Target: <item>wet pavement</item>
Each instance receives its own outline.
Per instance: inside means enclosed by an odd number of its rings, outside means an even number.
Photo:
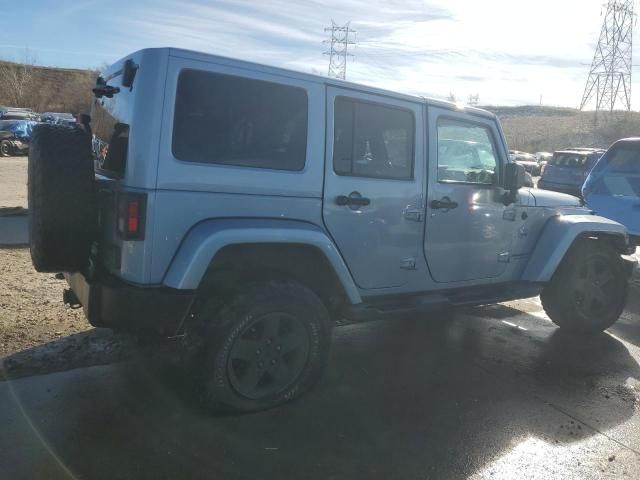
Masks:
[[[640,478],[640,317],[630,311],[606,334],[587,340],[561,334],[546,318],[537,299],[502,305],[336,328],[327,375],[312,393],[293,403],[271,411],[241,416],[216,416],[202,410],[182,377],[169,369],[159,369],[140,359],[0,382],[0,478],[159,479],[165,478],[302,479],[580,478]]]

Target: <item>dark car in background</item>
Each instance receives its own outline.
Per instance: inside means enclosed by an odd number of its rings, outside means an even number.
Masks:
[[[0,120],[26,120],[35,121],[39,119],[38,114],[34,112],[30,109],[24,108],[0,107]]]
[[[525,152],[515,150],[509,151],[509,153],[512,160],[518,163],[524,167],[527,172],[534,176],[539,176],[541,167],[536,157],[532,154]]]
[[[540,169],[544,168],[544,167],[553,156],[553,153],[547,152],[536,152],[534,155],[540,167]]]
[[[46,123],[55,124],[75,123],[75,118],[72,113],[50,112],[44,112],[40,114],[41,121]]]
[[[38,122],[27,120],[0,120],[0,156],[4,157],[14,155],[26,155],[28,152],[33,128]]]
[[[581,197],[581,188],[587,177],[596,163],[604,153],[605,150],[580,148],[581,149],[574,148],[566,150],[556,151],[543,169],[541,178],[538,182],[538,188],[569,194],[577,197]]]
[[[587,206],[600,215],[618,222],[625,226],[634,244],[640,245],[640,138],[629,138],[620,140],[613,144],[594,166],[586,180],[582,189],[582,194]]]

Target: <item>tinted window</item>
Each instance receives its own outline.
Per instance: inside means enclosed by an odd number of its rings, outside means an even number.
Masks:
[[[584,155],[569,153],[556,153],[548,164],[559,166],[573,168],[579,168],[587,165],[588,161],[588,156]]]
[[[634,197],[640,196],[640,149],[634,145],[621,145],[611,149],[602,160],[598,163],[597,170],[592,174],[594,178],[591,181],[596,184],[592,191],[601,194]]]
[[[104,175],[116,177],[124,177],[127,159],[129,133],[129,125],[120,121],[122,116],[118,114],[118,109],[123,107],[123,103],[127,101],[127,97],[120,94],[111,99],[106,98],[94,101],[92,112],[92,129],[94,134],[92,145],[93,153],[97,168]],[[67,118],[57,116],[55,123],[70,122]]]
[[[608,170],[613,173],[629,173],[640,174],[640,147],[629,145],[616,147],[609,152],[605,158],[605,164]]]
[[[305,164],[307,137],[307,95],[304,89],[262,81],[186,69],[180,74],[176,98],[172,150],[175,158],[186,161],[286,170],[302,170]]]
[[[487,128],[455,121],[444,120],[439,122],[438,127],[438,182],[456,182],[486,184],[496,184],[496,175],[498,164],[490,133]]]
[[[338,96],[335,103],[334,154],[334,169],[337,174],[391,179],[406,180],[413,178],[413,168],[415,133],[415,124],[412,112],[394,107],[362,102]]]

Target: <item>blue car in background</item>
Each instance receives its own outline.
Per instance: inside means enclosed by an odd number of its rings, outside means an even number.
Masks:
[[[586,180],[582,189],[582,193],[587,205],[599,215],[612,219],[624,225],[627,229],[634,244],[640,245],[640,138],[631,138],[620,140],[613,144],[597,163]]]
[[[33,128],[38,122],[26,120],[0,120],[0,156],[4,157],[14,155],[27,154],[33,130]]]
[[[577,197],[581,197],[581,187],[592,169],[605,151],[600,149],[580,148],[575,148],[555,152],[552,157],[543,168],[542,175],[538,183],[538,188],[569,194]]]

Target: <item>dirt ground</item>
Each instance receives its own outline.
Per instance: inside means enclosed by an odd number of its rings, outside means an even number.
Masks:
[[[82,310],[73,310],[63,305],[61,295],[67,283],[55,279],[53,274],[40,274],[33,269],[28,248],[0,249],[0,357],[8,355],[34,346],[76,333],[88,330],[90,326],[83,317]],[[27,207],[27,157],[9,157],[0,159],[0,208]]]
[[[0,357],[16,352],[62,337],[89,329],[90,325],[84,318],[81,310],[74,310],[64,306],[62,300],[62,293],[66,285],[64,281],[56,280],[53,274],[44,274],[36,272],[32,266],[28,248],[0,249],[0,334]]]
[[[27,207],[27,156],[13,157],[0,158],[0,208],[15,207]]]

